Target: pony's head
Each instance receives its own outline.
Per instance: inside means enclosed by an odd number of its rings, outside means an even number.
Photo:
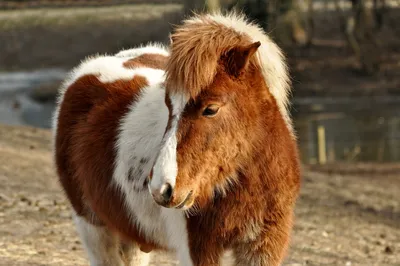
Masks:
[[[169,119],[158,158],[155,163],[149,187],[155,201],[163,206],[187,210],[195,204],[200,208],[216,195],[224,196],[228,190],[240,181],[240,173],[262,153],[260,146],[265,145],[268,123],[274,123],[277,116],[286,121],[286,127],[291,127],[286,107],[289,86],[287,72],[283,57],[279,49],[260,28],[248,22],[241,16],[204,15],[195,17],[184,22],[172,35],[171,55],[167,66],[165,102],[169,110]]]

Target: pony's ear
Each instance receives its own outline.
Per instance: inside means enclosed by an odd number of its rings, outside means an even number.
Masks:
[[[222,58],[224,62],[226,69],[229,73],[230,74],[237,77],[238,76],[243,73],[248,65],[250,59],[254,54],[257,50],[261,44],[259,41],[245,46],[238,46],[233,48]]]

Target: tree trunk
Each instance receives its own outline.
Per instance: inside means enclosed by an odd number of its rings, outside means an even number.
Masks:
[[[220,1],[218,0],[206,0],[206,10],[209,12],[215,12],[220,10],[221,8]]]
[[[194,12],[198,13],[205,12],[214,12],[220,10],[221,7],[220,0],[183,0],[185,14],[191,13]]]

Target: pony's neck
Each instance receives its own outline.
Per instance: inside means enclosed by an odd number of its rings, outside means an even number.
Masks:
[[[258,129],[258,137],[252,145],[253,149],[248,159],[241,172],[242,176],[247,184],[259,185],[263,183],[268,183],[268,185],[282,183],[281,179],[292,172],[292,169],[297,167],[299,163],[295,140],[289,128],[274,99],[273,99],[267,103],[265,109],[266,111],[262,118],[261,128]]]

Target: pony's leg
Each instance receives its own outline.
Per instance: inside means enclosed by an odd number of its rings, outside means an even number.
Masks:
[[[146,253],[141,251],[139,247],[136,243],[132,243],[126,244],[128,243],[122,243],[121,245],[121,249],[123,256],[124,261],[126,266],[148,266],[150,262],[150,253]]]
[[[280,262],[270,256],[265,246],[255,248],[257,246],[252,244],[247,243],[247,244],[238,245],[234,248],[235,266],[245,266],[249,265],[254,266],[276,266],[280,265]]]
[[[79,235],[85,249],[88,255],[91,266],[120,266],[124,265],[124,263],[119,252],[120,242],[117,236],[113,234],[104,226],[94,225],[90,223],[83,217],[74,214],[74,221]]]
[[[271,238],[270,236],[266,236],[265,238],[258,241],[248,242],[238,244],[233,248],[236,266],[277,266],[281,265],[283,259],[287,249],[289,237],[283,234],[277,238]]]
[[[221,264],[224,250],[222,246],[217,243],[209,241],[204,241],[207,242],[200,245],[196,245],[191,247],[191,255],[193,262],[192,266],[220,266]],[[182,260],[180,265],[184,266],[187,264],[183,264]]]
[[[237,266],[245,266],[249,265],[256,266],[277,266],[281,265],[289,245],[290,239],[290,235],[292,228],[292,214],[290,213],[277,219],[276,219],[274,223],[269,222],[263,226],[262,233],[255,238],[254,240],[236,244],[233,249]]]

